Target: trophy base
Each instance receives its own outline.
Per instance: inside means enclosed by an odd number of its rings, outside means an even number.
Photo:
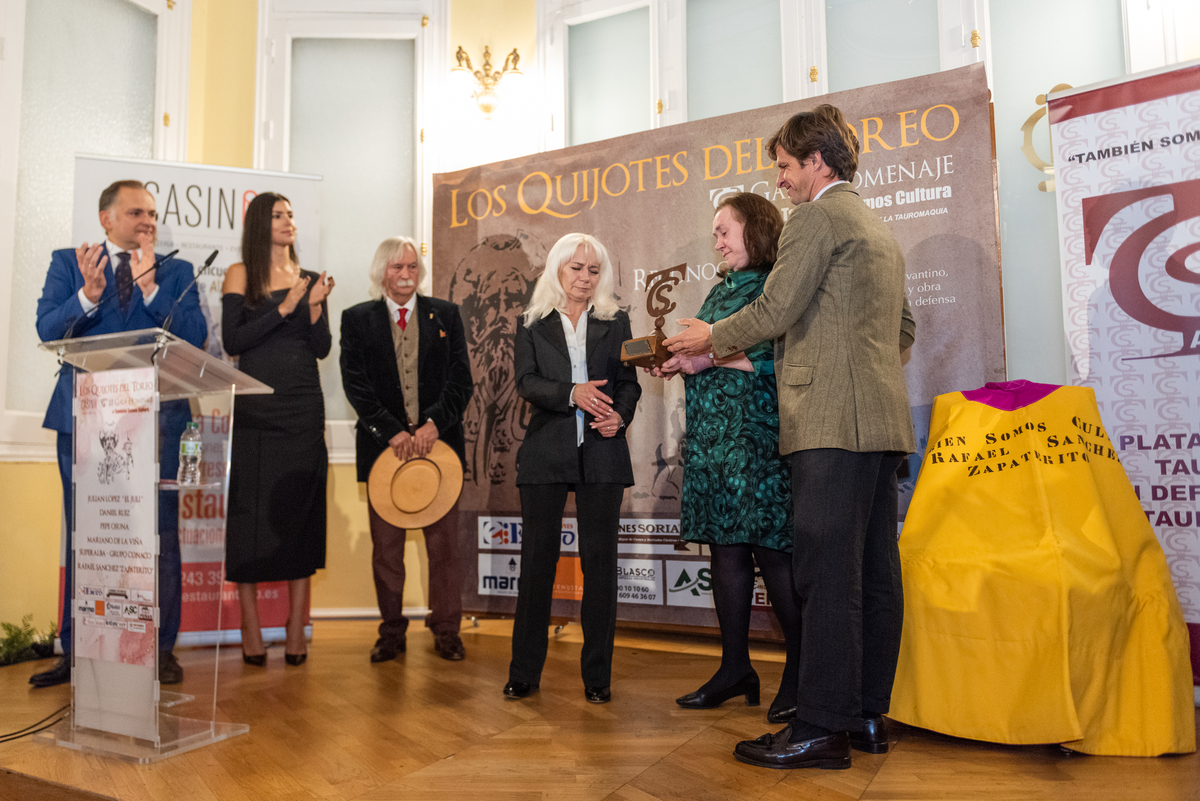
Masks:
[[[663,344],[666,338],[661,329],[656,329],[655,334],[625,341],[622,345],[621,362],[628,364],[632,364],[637,367],[650,368],[661,366],[672,356]]]

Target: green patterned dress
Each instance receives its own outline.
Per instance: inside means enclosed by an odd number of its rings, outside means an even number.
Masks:
[[[681,521],[684,540],[720,545],[753,544],[783,551],[792,550],[792,512],[789,469],[779,454],[779,423],[773,342],[763,341],[745,351],[756,372],[751,373],[717,366],[685,378],[686,398],[686,432],[683,449],[683,476]],[[732,272],[711,290],[696,317],[710,323],[724,319],[759,297],[768,273],[744,270]]]

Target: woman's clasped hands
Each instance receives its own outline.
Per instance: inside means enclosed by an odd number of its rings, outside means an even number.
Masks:
[[[572,396],[576,406],[594,418],[589,425],[604,437],[613,437],[624,423],[621,416],[612,409],[612,399],[597,388],[607,383],[607,380],[593,380],[585,383],[576,384],[572,391]]]

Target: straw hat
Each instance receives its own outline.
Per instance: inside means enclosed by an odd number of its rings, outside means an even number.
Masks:
[[[400,528],[423,528],[442,518],[452,507],[458,498],[463,484],[462,466],[458,456],[445,442],[437,440],[427,457],[415,457],[402,464],[391,448],[385,448],[374,464],[368,477],[367,488],[371,505],[384,520]]]

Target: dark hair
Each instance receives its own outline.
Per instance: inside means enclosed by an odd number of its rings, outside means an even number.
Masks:
[[[747,269],[768,273],[774,265],[778,249],[778,241],[784,225],[782,215],[776,206],[764,197],[754,193],[742,192],[725,198],[717,205],[717,211],[728,206],[739,222],[743,222],[743,242],[747,252],[749,263]]]
[[[132,189],[144,190],[145,186],[141,181],[129,179],[115,181],[103,190],[99,199],[99,211],[106,211],[114,204],[121,189],[125,188]]]
[[[772,159],[777,159],[777,149],[781,148],[801,162],[816,152],[820,152],[824,161],[841,180],[852,181],[857,171],[859,142],[855,129],[847,123],[839,109],[827,104],[823,104],[808,112],[801,112],[791,117],[768,142],[768,151]]]
[[[262,192],[251,201],[246,210],[243,223],[242,248],[242,259],[246,272],[245,304],[253,307],[270,294],[270,276],[272,241],[272,225],[274,205],[279,201],[290,202],[285,196],[274,192]],[[292,263],[299,263],[293,244],[288,250]]]

